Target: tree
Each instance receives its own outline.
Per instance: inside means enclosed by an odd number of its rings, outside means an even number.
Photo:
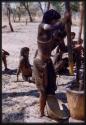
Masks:
[[[84,15],[84,11],[83,2],[80,2],[79,6],[80,16],[80,21],[79,28],[80,26],[79,33],[78,40],[79,42],[81,38],[82,28]]]
[[[79,26],[80,28],[79,29],[78,42],[80,41],[82,32],[82,27],[84,19],[84,11],[85,13],[84,8],[84,2],[80,2],[79,6],[80,10],[80,22]],[[77,71],[77,76],[76,77],[78,83],[79,81],[79,70],[80,70],[78,66],[78,64],[76,64],[77,68],[76,73]],[[83,83],[79,83],[79,89],[80,91],[83,87],[84,85],[84,81]],[[78,62],[77,61],[77,63],[78,63]],[[84,71],[83,70],[83,72],[84,72]],[[84,75],[84,74],[83,73],[83,75]]]
[[[39,2],[39,6],[41,10],[42,14],[44,14],[43,8],[42,7],[41,2]]]
[[[13,27],[11,21],[11,12],[10,3],[6,3],[7,13],[7,15],[9,23],[10,28],[12,32],[14,32]]]
[[[14,23],[16,20],[16,9],[12,9],[13,19]]]
[[[71,8],[74,12],[78,12],[79,6],[79,2],[77,1],[72,2],[70,3],[71,7]]]
[[[28,13],[30,20],[30,22],[34,22],[33,21],[30,11],[28,2],[22,2],[21,4],[24,6]]]
[[[17,13],[19,21],[20,23],[21,17],[21,12],[20,7],[17,7]]]
[[[51,2],[49,1],[44,3],[46,4],[45,5],[44,12],[48,11],[50,8]]]
[[[54,7],[55,5],[56,10],[59,12],[63,11],[62,10],[62,2],[52,1],[54,2],[51,2]]]
[[[43,15],[44,14],[44,12],[48,11],[50,9],[50,4],[51,4],[50,1],[47,2],[42,2],[42,3],[41,2],[39,2],[39,6],[41,10]],[[44,6],[44,10],[42,6]],[[44,4],[43,3],[44,3]]]

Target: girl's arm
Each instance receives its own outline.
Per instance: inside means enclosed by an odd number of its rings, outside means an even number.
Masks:
[[[53,30],[57,28],[59,26],[60,22],[57,23],[53,25],[41,23],[40,26],[45,30]]]

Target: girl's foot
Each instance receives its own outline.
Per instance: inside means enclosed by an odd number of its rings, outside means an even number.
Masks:
[[[41,117],[45,116],[44,113],[41,113],[40,116]]]

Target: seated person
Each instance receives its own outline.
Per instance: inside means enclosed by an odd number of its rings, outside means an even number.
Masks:
[[[77,74],[76,72],[77,77],[76,75],[77,81],[78,83],[79,81],[79,73],[81,65],[82,57],[82,53],[84,53],[84,48],[82,46],[82,42],[83,40],[81,38],[79,42],[76,43],[78,44],[75,44],[74,48],[73,46],[73,58],[74,62],[76,65],[76,70]]]
[[[30,83],[30,77],[32,76],[32,71],[31,66],[29,62],[28,55],[29,57],[29,48],[27,47],[23,47],[22,49],[21,47],[20,55],[20,59],[18,68],[17,73],[17,80],[18,82],[18,77],[21,71],[23,79],[26,81],[28,81],[28,79]]]
[[[3,49],[2,50],[2,60],[4,64],[5,70],[6,71],[10,70],[7,68],[7,59],[6,59],[8,55],[9,57],[9,53]]]

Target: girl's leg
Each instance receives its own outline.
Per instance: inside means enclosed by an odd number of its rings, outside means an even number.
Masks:
[[[40,115],[41,117],[44,116],[44,111],[46,103],[46,99],[47,97],[45,93],[44,92],[40,92],[40,112],[41,114]]]

